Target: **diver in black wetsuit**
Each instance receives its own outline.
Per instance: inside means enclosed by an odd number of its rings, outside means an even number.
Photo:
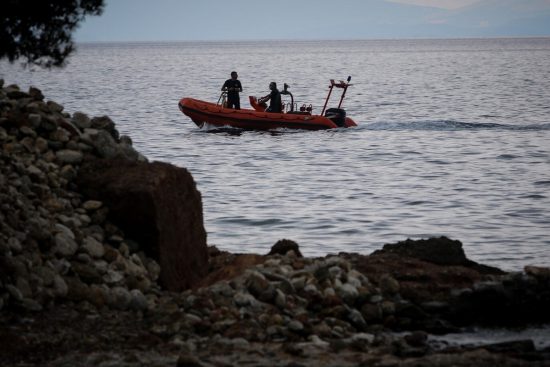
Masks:
[[[269,85],[270,90],[271,90],[270,94],[267,95],[263,97],[258,100],[259,103],[264,103],[269,100],[270,104],[266,111],[267,112],[280,113],[282,109],[281,102],[281,95],[279,91],[275,82],[271,82]]]
[[[241,82],[237,79],[238,75],[236,71],[232,71],[231,74],[231,79],[226,80],[221,89],[223,91],[227,91],[227,108],[240,109],[240,99],[239,92],[242,92],[242,87]]]

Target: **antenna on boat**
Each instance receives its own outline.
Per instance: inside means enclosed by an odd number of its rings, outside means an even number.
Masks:
[[[348,87],[351,80],[351,76],[348,76],[347,81],[347,83],[343,87],[344,89],[342,94],[340,100],[338,107],[339,108],[341,108],[342,103]]]

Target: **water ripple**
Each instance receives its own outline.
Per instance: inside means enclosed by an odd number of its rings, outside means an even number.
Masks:
[[[550,39],[492,40],[321,41],[296,42],[170,43],[82,45],[64,70],[24,70],[0,61],[0,77],[25,89],[32,85],[40,87],[48,98],[63,104],[67,112],[81,111],[93,116],[110,115],[120,132],[131,136],[135,147],[150,159],[164,161],[189,169],[201,192],[208,242],[230,251],[266,253],[279,238],[290,238],[298,242],[304,255],[324,255],[331,252],[350,251],[369,253],[390,242],[443,235],[463,241],[467,256],[482,263],[516,270],[527,264],[549,265],[550,173],[550,74],[547,67],[550,56]],[[320,112],[326,97],[328,79],[354,76],[343,106],[359,127],[315,132],[283,129],[271,132],[240,131],[233,129],[199,129],[177,109],[177,101],[185,96],[216,102],[221,85],[232,69],[238,70],[245,90],[243,102],[247,95],[266,95],[268,81],[288,82],[298,103],[312,103],[315,114]]]

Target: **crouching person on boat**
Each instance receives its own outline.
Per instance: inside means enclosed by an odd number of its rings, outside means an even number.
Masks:
[[[260,98],[258,101],[260,103],[266,103],[269,99],[270,103],[269,106],[266,110],[266,112],[279,113],[282,111],[281,96],[280,92],[277,88],[276,82],[271,82],[269,85],[269,89],[271,90],[270,94]]]

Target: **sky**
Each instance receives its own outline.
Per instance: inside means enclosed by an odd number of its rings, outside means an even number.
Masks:
[[[247,0],[107,0],[103,15],[95,17],[88,17],[74,35],[76,42],[149,41],[240,40],[291,39],[357,39],[497,37],[550,36],[550,0],[279,0],[275,1]]]
[[[422,6],[433,7],[448,9],[458,9],[475,3],[481,0],[389,0],[392,2]]]

